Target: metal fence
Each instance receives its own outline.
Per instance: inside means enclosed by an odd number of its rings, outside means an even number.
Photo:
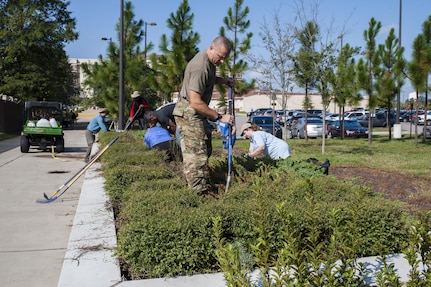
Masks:
[[[19,132],[22,128],[23,123],[24,119],[24,104],[19,104],[10,101],[0,100],[0,132],[12,133],[13,132]]]

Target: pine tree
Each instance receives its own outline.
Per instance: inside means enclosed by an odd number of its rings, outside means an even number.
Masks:
[[[227,16],[223,18],[224,26],[220,28],[220,35],[232,40],[231,41],[231,54],[222,65],[218,66],[218,72],[221,77],[233,77],[237,78],[238,75],[242,75],[248,68],[248,64],[245,59],[247,52],[251,47],[251,39],[254,33],[250,32],[246,32],[250,25],[250,21],[247,18],[249,13],[249,9],[247,6],[243,8],[243,0],[235,0],[234,6],[229,8],[227,12]],[[253,80],[249,83],[242,79],[240,81],[236,81],[235,86],[235,94],[242,94],[247,92],[254,88],[255,84],[255,80]],[[223,106],[225,102],[227,87],[224,85],[217,85],[217,89],[221,96],[219,106]],[[245,34],[244,38],[240,39],[239,38],[241,34]],[[234,35],[227,35],[227,33],[231,33]]]
[[[153,69],[154,77],[152,77],[151,86],[156,90],[161,91],[170,101],[173,92],[178,92],[180,90],[184,76],[184,72],[188,62],[193,58],[198,51],[197,45],[200,41],[200,37],[197,33],[193,31],[193,26],[194,14],[190,12],[191,8],[188,4],[188,0],[183,0],[175,14],[171,12],[170,17],[167,21],[167,27],[171,29],[172,33],[170,37],[164,34],[161,38],[160,49],[163,55],[152,55],[151,60]]]
[[[428,55],[427,54],[427,49],[428,49],[425,36],[423,34],[419,34],[415,39],[413,43],[412,60],[408,64],[408,72],[410,80],[412,85],[416,90],[416,118],[418,114],[418,107],[419,93],[425,91],[427,88],[426,84],[428,84],[426,80],[428,75],[427,64]],[[417,121],[415,121],[415,146],[418,147],[418,138]]]
[[[64,48],[65,43],[76,40],[79,35],[74,31],[76,23],[67,10],[68,2],[57,0],[33,1],[0,1],[0,66],[2,73],[0,80],[0,94],[5,94],[24,101],[29,100],[38,100],[57,101],[68,103],[73,93],[72,83],[73,77]]]
[[[142,42],[144,35],[142,28],[144,24],[143,20],[135,20],[135,16],[131,2],[126,2],[124,12],[124,80],[125,110],[128,114],[128,109],[132,100],[130,96],[135,90],[141,92],[151,107],[155,107],[160,101],[159,97],[150,87],[151,71],[144,59],[146,49],[151,48],[151,44],[147,47],[141,50],[139,44]],[[114,42],[109,42],[107,59],[104,59],[102,55],[99,55],[99,62],[90,68],[87,64],[83,63],[82,67],[88,76],[85,84],[93,88],[95,92],[94,100],[97,105],[107,107],[110,111],[112,115],[117,115],[119,110],[118,104],[119,82],[119,46]],[[117,32],[120,36],[120,25],[117,25]]]
[[[395,35],[395,30],[392,28],[384,44],[379,45],[378,50],[378,55],[381,60],[381,72],[376,80],[376,90],[379,95],[379,102],[388,110],[386,115],[389,134],[389,139],[391,139],[391,135],[390,112],[392,108],[392,103],[398,93],[401,89],[401,85],[403,84],[403,79],[404,61],[402,55],[404,49],[399,45],[399,41]]]
[[[298,38],[300,45],[300,47],[293,60],[294,64],[293,74],[297,85],[305,89],[305,96],[303,106],[305,110],[305,120],[307,123],[307,110],[311,108],[311,102],[309,99],[309,92],[315,88],[317,83],[317,68],[319,57],[319,53],[315,50],[315,45],[318,39],[319,31],[319,26],[314,21],[308,21],[303,29],[299,31]],[[305,131],[305,138],[307,141],[307,134]]]
[[[366,73],[366,75],[360,75],[359,77],[362,81],[360,82],[361,86],[367,93],[369,97],[368,108],[371,113],[377,106],[377,97],[375,93],[374,84],[374,79],[376,74],[378,74],[378,70],[380,62],[380,59],[377,54],[377,45],[375,39],[381,28],[381,22],[377,21],[373,18],[371,18],[369,24],[369,29],[364,31],[364,38],[366,42],[365,55],[365,60],[360,61],[358,65],[366,65],[358,67],[358,70]],[[368,126],[369,133],[368,136],[368,142],[371,143],[372,135],[372,125],[371,116],[369,117]]]

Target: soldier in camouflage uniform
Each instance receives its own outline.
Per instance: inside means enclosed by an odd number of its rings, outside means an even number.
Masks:
[[[188,64],[185,71],[182,88],[178,97],[178,101],[173,112],[176,124],[180,132],[180,137],[184,168],[184,173],[188,184],[191,189],[198,194],[205,195],[209,193],[209,174],[208,159],[212,152],[211,137],[211,130],[207,120],[219,121],[232,124],[233,120],[233,116],[227,114],[225,115],[218,114],[216,110],[209,108],[208,104],[210,102],[215,84],[222,84],[233,85],[233,79],[227,78],[221,78],[216,76],[216,67],[222,64],[229,55],[231,48],[230,41],[224,37],[220,36],[213,40],[213,41],[208,49],[198,53],[194,57]]]

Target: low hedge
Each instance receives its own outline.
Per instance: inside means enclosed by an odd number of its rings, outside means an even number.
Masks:
[[[206,199],[191,192],[187,187],[180,162],[166,163],[162,152],[146,150],[140,133],[138,137],[132,132],[125,132],[103,158],[103,170],[106,181],[105,188],[115,208],[118,237],[117,255],[128,278],[136,279],[195,274],[221,271],[214,250],[220,239],[244,247],[245,253],[252,253],[252,246],[265,235],[269,261],[276,260],[277,252],[287,240],[286,227],[290,230],[290,236],[295,236],[298,250],[318,250],[325,253],[325,246],[331,246],[331,239],[336,233],[341,257],[357,257],[388,254],[400,251],[408,233],[408,218],[398,203],[388,201],[368,189],[349,182],[340,181],[331,176],[325,176],[320,168],[308,163],[288,160],[276,162],[266,158],[258,160],[239,156],[234,158],[232,181],[228,193],[221,193],[218,199]],[[224,190],[227,166],[226,155],[219,147],[215,147],[210,163],[212,171],[212,184],[219,190]],[[214,234],[214,218],[219,218],[221,223],[221,234]],[[101,143],[107,143],[114,136],[108,133],[101,135]]]

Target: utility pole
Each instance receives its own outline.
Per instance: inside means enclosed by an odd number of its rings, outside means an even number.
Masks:
[[[120,55],[119,62],[119,106],[118,129],[123,129],[124,123],[124,0],[120,0],[120,50],[119,57]]]
[[[400,122],[400,111],[401,91],[401,87],[399,87],[399,90],[397,94],[397,98],[396,117],[396,124],[399,124]],[[402,0],[400,0],[399,3],[399,46],[401,49],[401,44],[402,26]]]
[[[154,22],[149,23],[145,22],[144,23],[144,47],[145,55],[144,53],[145,59],[145,64],[147,60],[147,25],[154,26],[155,26],[158,24]]]

